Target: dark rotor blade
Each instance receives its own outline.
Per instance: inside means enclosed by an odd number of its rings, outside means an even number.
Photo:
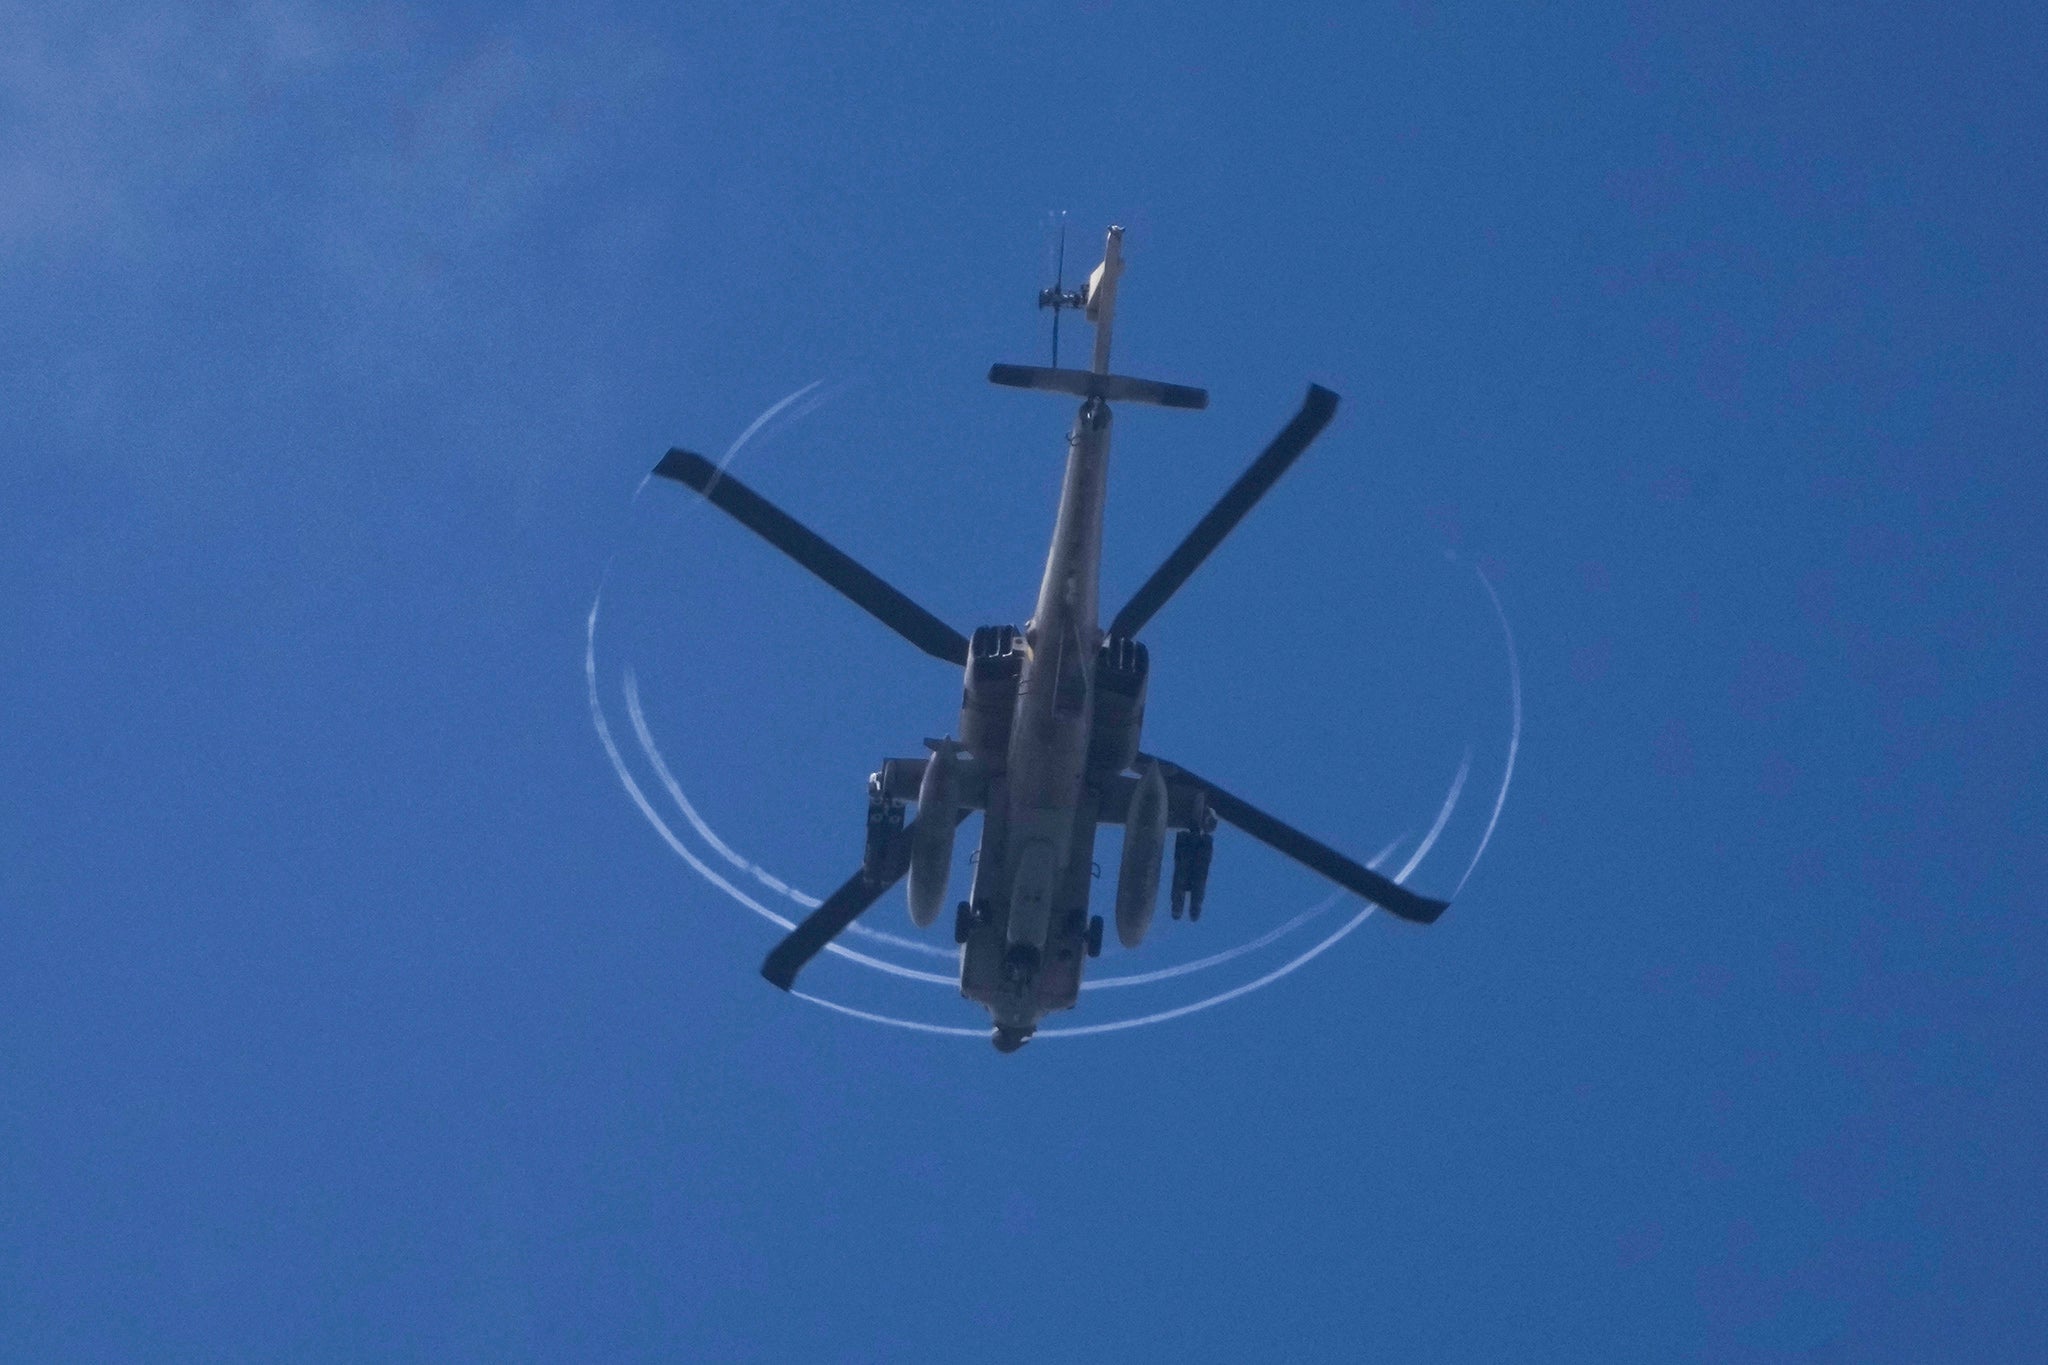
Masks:
[[[1338,395],[1311,383],[1301,409],[1177,547],[1117,615],[1109,628],[1112,636],[1132,637],[1141,629],[1324,429],[1336,411]]]
[[[968,643],[964,637],[896,589],[701,455],[681,449],[670,449],[653,472],[689,486],[925,652],[937,658],[962,666],[967,661]]]
[[[790,990],[799,971],[884,894],[894,883],[894,879],[872,884],[863,872],[857,872],[826,899],[768,954],[761,969],[762,976],[783,991]]]
[[[1346,889],[1404,919],[1422,924],[1434,923],[1447,908],[1449,903],[1418,895],[1179,766],[1159,759],[1162,773],[1200,786],[1207,791],[1209,807],[1217,816]]]
[[[894,835],[885,851],[880,877],[870,879],[865,870],[855,873],[816,908],[768,954],[760,971],[765,980],[788,992],[801,969],[907,874],[912,832],[916,824],[915,817]],[[959,812],[955,827],[972,811],[963,809]]]

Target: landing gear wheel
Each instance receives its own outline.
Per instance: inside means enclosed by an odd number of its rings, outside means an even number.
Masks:
[[[956,944],[965,945],[968,941],[975,918],[971,905],[965,901],[958,903],[955,919],[954,936]]]
[[[1102,948],[1104,929],[1104,918],[1098,915],[1090,919],[1086,935],[1087,954],[1091,958],[1099,957]]]

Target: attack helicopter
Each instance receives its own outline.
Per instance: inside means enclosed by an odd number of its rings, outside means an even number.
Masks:
[[[1024,626],[987,624],[966,637],[700,454],[671,448],[653,472],[692,489],[930,656],[965,670],[957,737],[926,740],[926,756],[886,759],[869,778],[862,865],[769,953],[761,969],[766,980],[788,991],[803,967],[899,881],[906,879],[910,918],[922,930],[938,920],[946,899],[957,827],[973,812],[983,816],[971,887],[953,915],[962,996],[988,1008],[995,1048],[1008,1054],[1025,1045],[1046,1015],[1075,1006],[1086,961],[1103,950],[1104,919],[1090,913],[1095,832],[1104,823],[1124,826],[1113,913],[1119,944],[1137,949],[1153,921],[1169,831],[1173,836],[1168,900],[1173,919],[1200,920],[1219,820],[1405,920],[1432,924],[1449,906],[1403,887],[1180,765],[1140,748],[1151,664],[1142,629],[1331,421],[1338,395],[1312,383],[1298,412],[1104,628],[1098,621],[1098,591],[1113,403],[1202,410],[1209,398],[1201,389],[1114,374],[1109,369],[1124,231],[1111,226],[1101,261],[1080,290],[1066,290],[1063,269],[1038,301],[1053,312],[1053,365],[995,364],[987,376],[994,384],[1078,398],[1050,549],[1034,612]],[[1085,370],[1058,365],[1058,325],[1069,308],[1093,325],[1092,364]]]

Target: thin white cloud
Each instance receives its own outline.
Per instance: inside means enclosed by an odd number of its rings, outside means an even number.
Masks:
[[[445,54],[404,31],[403,21],[286,0],[260,0],[228,10],[167,4],[122,16],[0,0],[0,242],[17,261],[25,250],[149,259],[180,197],[208,187],[240,197],[285,192],[306,196],[281,210],[308,238],[311,264],[365,292],[393,272],[483,247],[526,220],[563,186],[589,140],[664,68],[658,48],[631,35],[571,29],[569,38],[504,27]],[[296,121],[300,144],[266,145],[277,111],[317,107],[321,117]]]
[[[31,251],[136,254],[148,246],[141,229],[153,208],[205,177],[261,105],[265,92],[298,81],[332,61],[339,48],[317,10],[273,0],[224,15],[207,8],[171,5],[121,15],[13,1],[0,4],[0,116],[7,134],[0,146],[0,245],[19,266]]]

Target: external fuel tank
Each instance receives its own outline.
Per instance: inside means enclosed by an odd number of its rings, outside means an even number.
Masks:
[[[1132,797],[1124,829],[1124,842],[1114,914],[1119,942],[1126,948],[1138,948],[1147,931],[1156,905],[1168,817],[1168,795],[1165,781],[1156,761],[1146,759]]]
[[[958,811],[957,780],[959,745],[949,740],[937,742],[925,766],[918,792],[918,817],[912,829],[907,894],[911,919],[919,929],[934,923],[946,897]]]

